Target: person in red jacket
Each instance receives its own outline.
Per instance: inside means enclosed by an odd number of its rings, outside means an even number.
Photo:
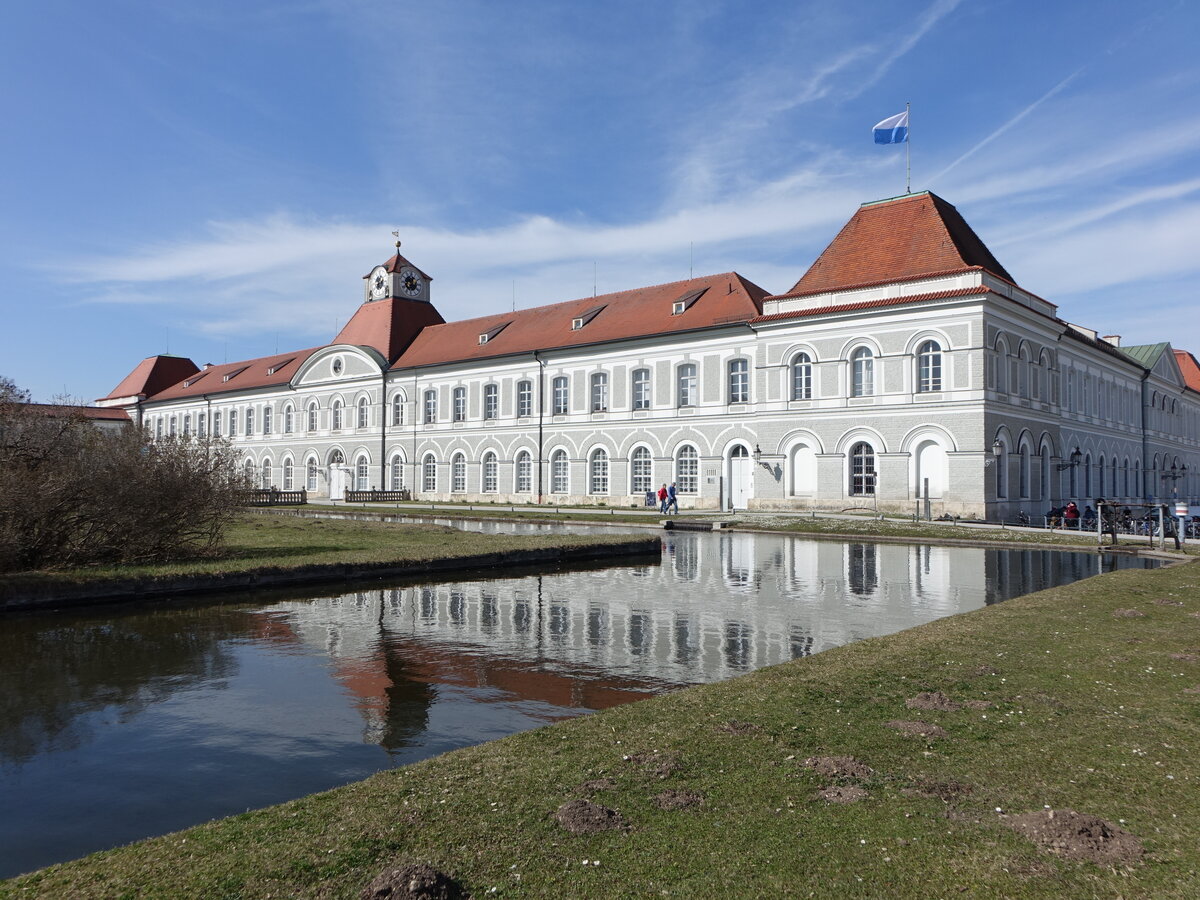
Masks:
[[[1064,523],[1067,528],[1077,528],[1079,524],[1079,520],[1080,514],[1077,506],[1074,501],[1070,501],[1066,506],[1063,513],[1063,517]]]
[[[660,513],[664,514],[667,512],[668,496],[667,486],[664,482],[656,494],[659,502]]]

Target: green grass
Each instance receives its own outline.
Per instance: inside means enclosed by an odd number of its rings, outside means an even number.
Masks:
[[[1154,571],[1120,571],[774,667],[727,682],[688,689],[388,771],[353,785],[103,853],[0,884],[0,897],[354,897],[378,871],[400,860],[426,860],[460,879],[476,897],[1062,897],[1192,898],[1200,895],[1200,693],[1200,662],[1171,654],[1200,655],[1200,567],[1192,564]],[[1045,805],[1101,815],[1141,838],[1147,857],[1134,868],[1117,870],[1048,855],[1002,824],[1002,814],[1041,809]],[[596,778],[612,778],[613,788],[592,795],[628,819],[630,830],[585,836],[568,835],[551,818],[556,808]],[[875,770],[862,803],[832,806],[812,797],[826,782],[800,763],[816,754],[854,755]],[[958,701],[987,701],[990,708],[928,713],[905,708],[905,700],[924,690],[941,690]],[[701,808],[670,812],[657,809],[651,799],[665,788],[696,790],[705,797]],[[904,737],[884,724],[893,719],[924,719],[947,729],[943,741]],[[921,780],[970,786],[947,801],[912,793]],[[677,769],[662,779],[639,755],[656,753],[676,760]],[[753,724],[751,734],[729,734],[719,727],[732,719]],[[1136,608],[1142,617],[1115,617],[1121,608]]]
[[[447,526],[353,521],[251,514],[239,516],[228,530],[223,550],[216,558],[188,560],[164,565],[106,566],[27,572],[0,576],[0,592],[26,584],[53,582],[69,584],[134,578],[151,579],[185,575],[221,574],[327,564],[410,563],[524,549],[602,544],[629,541],[629,535],[493,535],[464,532]]]

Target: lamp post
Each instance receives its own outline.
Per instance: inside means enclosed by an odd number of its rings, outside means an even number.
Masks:
[[[1068,462],[1060,463],[1056,466],[1058,471],[1062,471],[1075,468],[1080,464],[1082,457],[1081,449],[1077,447],[1071,452]]]

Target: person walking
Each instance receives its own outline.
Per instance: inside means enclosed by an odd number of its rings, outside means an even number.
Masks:
[[[668,490],[667,512],[672,508],[677,516],[679,509],[678,504],[676,483],[672,482]]]
[[[668,492],[666,483],[664,482],[657,493],[659,504],[659,510],[661,514],[666,514],[668,507]]]

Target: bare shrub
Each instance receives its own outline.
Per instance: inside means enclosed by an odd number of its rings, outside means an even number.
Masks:
[[[211,554],[219,547],[225,529],[236,510],[237,491],[243,487],[243,476],[235,467],[234,453],[225,441],[180,437],[154,441],[136,426],[105,433],[68,406],[30,407],[26,396],[5,379],[0,379],[0,572],[97,564],[163,562]]]

